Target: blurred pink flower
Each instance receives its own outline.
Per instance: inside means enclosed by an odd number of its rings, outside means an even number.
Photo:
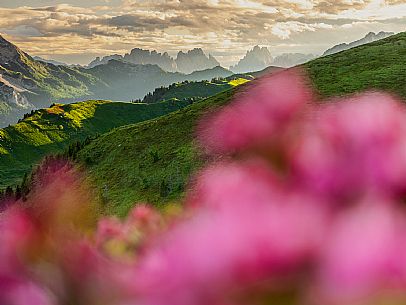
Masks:
[[[403,208],[396,208],[392,205],[382,204],[374,198],[339,214],[322,249],[319,264],[317,288],[319,292],[316,296],[317,304],[371,304],[375,298],[388,292],[404,291],[406,282],[405,256],[406,236],[406,220]]]
[[[206,151],[210,153],[227,153],[245,149],[252,146],[261,145],[266,146],[277,138],[282,138],[288,127],[298,118],[300,114],[305,108],[306,104],[311,102],[313,98],[306,79],[302,73],[295,69],[291,69],[268,76],[263,77],[255,81],[247,87],[246,92],[238,94],[231,105],[225,107],[219,112],[201,122],[199,137]]]
[[[37,280],[29,266],[31,255],[37,251],[38,234],[39,233],[34,222],[24,210],[14,204],[7,210],[0,214],[0,304],[9,305],[23,305],[27,304],[40,305],[48,305],[52,304],[50,295],[46,290]]]
[[[296,180],[306,187],[328,196],[332,199],[348,201],[370,192],[374,192],[380,195],[397,196],[406,194],[406,108],[390,96],[379,93],[369,93],[343,100],[338,100],[320,108],[313,119],[304,126],[303,133],[292,146],[291,157],[293,161],[293,172],[297,175]]]
[[[298,70],[290,70],[256,81],[229,106],[202,123],[199,135],[203,145],[210,154],[228,154],[199,173],[189,189],[183,215],[170,216],[144,204],[136,206],[125,219],[100,216],[98,206],[81,173],[69,162],[49,159],[41,165],[35,176],[33,189],[24,202],[8,206],[0,215],[0,305],[46,305],[68,304],[83,305],[236,305],[281,304],[341,305],[406,304],[406,213],[403,200],[406,193],[406,109],[388,94],[373,93],[332,101],[326,105],[308,104],[313,98],[305,79]]]
[[[306,196],[298,196],[273,190],[272,175],[259,166],[260,163],[247,165],[224,165],[204,173],[197,184],[198,191],[196,201],[203,200],[194,204],[198,208],[193,216],[163,235],[152,248],[140,260],[139,266],[135,271],[136,287],[140,292],[140,304],[153,305],[211,304],[220,301],[232,301],[231,296],[242,287],[266,280],[292,280],[294,285],[294,279],[300,276],[305,268],[313,263],[324,237],[328,216],[322,205],[307,202]]]
[[[50,295],[48,291],[34,282],[28,280],[24,281],[12,282],[9,279],[5,285],[2,281],[0,278],[0,304],[5,305],[55,305],[57,304],[54,299]]]
[[[258,159],[244,162],[221,162],[209,167],[202,171],[191,188],[188,200],[188,204],[192,206],[215,209],[223,209],[234,210],[244,208],[251,209],[255,206],[267,204],[277,201],[282,191],[283,184],[264,160]]]

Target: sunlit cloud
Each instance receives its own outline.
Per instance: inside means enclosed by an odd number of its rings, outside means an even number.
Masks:
[[[35,55],[78,63],[85,63],[95,56],[117,53],[122,54],[135,47],[154,49],[168,52],[173,55],[178,51],[199,47],[218,57],[219,61],[227,66],[232,64],[249,49],[258,44],[269,47],[274,55],[286,52],[320,53],[332,45],[357,39],[371,31],[390,31],[397,32],[405,30],[406,18],[402,12],[406,11],[406,2],[394,0],[286,0],[132,0],[91,0],[41,1],[45,6],[33,0],[21,1],[7,0],[0,3],[0,32],[25,50]]]

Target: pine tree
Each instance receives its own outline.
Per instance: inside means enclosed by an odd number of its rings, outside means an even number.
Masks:
[[[27,196],[28,195],[30,191],[31,183],[30,178],[29,180],[28,175],[26,172],[23,177],[23,179],[21,185],[21,196],[24,201],[26,200]]]
[[[15,192],[15,199],[18,200],[22,198],[22,194],[21,187],[19,186],[17,186]]]
[[[10,198],[14,196],[14,192],[12,187],[10,186],[8,186],[5,191],[5,198]]]

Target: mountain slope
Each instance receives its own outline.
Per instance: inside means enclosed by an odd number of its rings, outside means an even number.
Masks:
[[[0,189],[15,182],[37,162],[44,156],[50,153],[59,152],[73,142],[83,140],[87,137],[106,132],[113,128],[154,118],[182,108],[189,103],[183,101],[159,103],[149,105],[145,104],[125,103],[102,101],[88,101],[68,105],[56,104],[49,108],[35,111],[15,125],[0,129]]]
[[[404,32],[378,41],[363,45],[331,55],[319,58],[304,65],[308,70],[315,85],[324,96],[331,96],[347,94],[362,90],[377,89],[388,91],[406,98],[406,71],[405,67],[406,57],[406,32]]]
[[[46,106],[50,104],[52,100],[76,98],[89,95],[96,85],[103,86],[95,77],[82,70],[63,66],[59,66],[35,60],[17,47],[0,36],[0,127],[12,122],[15,118],[32,109]]]
[[[79,160],[86,165],[92,180],[102,190],[101,194],[106,204],[106,213],[125,215],[130,208],[137,202],[144,202],[163,203],[178,199],[183,190],[191,172],[195,171],[201,164],[193,144],[194,129],[197,121],[210,109],[226,104],[232,96],[235,89],[231,89],[214,96],[176,112],[157,119],[138,124],[117,128],[93,141],[79,152]]]
[[[229,90],[178,111],[148,122],[121,127],[101,136],[79,151],[79,161],[84,164],[106,202],[106,212],[124,215],[133,204],[140,201],[162,204],[179,199],[190,176],[203,162],[198,156],[194,147],[193,136],[196,123],[207,111],[226,104],[233,95],[235,90]],[[326,96],[347,94],[370,88],[388,89],[406,97],[404,86],[406,74],[403,64],[406,59],[406,33],[402,33],[383,40],[333,55],[317,59],[305,65],[321,95]]]
[[[187,51],[186,53],[180,51],[177,55],[175,62],[177,70],[183,73],[190,73],[201,70],[210,69],[221,65],[212,55],[207,56],[203,51],[203,50],[199,48],[195,48],[195,49]]]

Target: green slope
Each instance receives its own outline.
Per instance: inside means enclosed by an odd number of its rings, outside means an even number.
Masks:
[[[323,96],[330,96],[341,95],[369,89],[379,89],[391,92],[406,98],[406,69],[405,65],[406,61],[406,32],[404,32],[378,41],[314,60],[304,65],[309,71],[315,85]]]
[[[188,102],[166,102],[149,105],[145,104],[127,103],[103,101],[89,101],[65,105],[57,104],[50,108],[38,110],[15,125],[0,129],[0,189],[8,185],[13,184],[21,178],[25,172],[29,171],[30,167],[47,154],[61,151],[71,143],[75,141],[83,140],[87,137],[104,133],[115,127],[143,121],[163,115],[186,106]]]
[[[193,132],[197,122],[206,111],[227,103],[235,90],[230,90],[155,120],[119,128],[101,136],[79,151],[79,159],[87,168],[106,202],[107,213],[115,213],[123,216],[133,204],[140,201],[162,204],[179,199],[190,175],[203,161],[198,158],[193,143]],[[342,95],[370,88],[391,90],[406,98],[404,89],[406,70],[403,66],[406,60],[405,43],[406,33],[402,33],[383,40],[312,61],[304,66],[308,70],[317,88],[323,96]]]
[[[228,90],[205,100],[160,118],[137,124],[117,128],[93,141],[79,152],[79,160],[86,164],[91,177],[100,188],[102,196],[106,203],[107,213],[116,213],[123,216],[132,207],[135,202],[150,202],[158,204],[178,200],[184,189],[185,183],[190,175],[200,164],[193,143],[193,136],[196,123],[207,110],[225,104],[232,97],[234,90]]]

